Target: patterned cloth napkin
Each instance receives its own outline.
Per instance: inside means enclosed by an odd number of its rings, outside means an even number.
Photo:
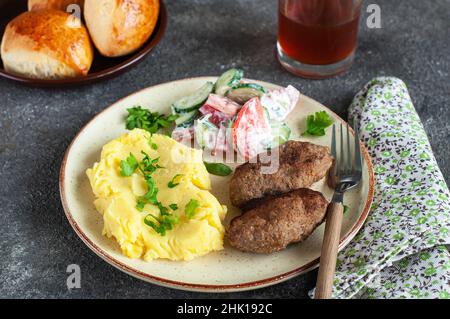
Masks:
[[[448,188],[437,164],[427,137],[418,115],[415,110],[405,84],[397,78],[380,77],[371,81],[356,96],[349,110],[350,123],[358,125],[362,140],[367,147],[375,170],[375,190],[373,206],[365,225],[353,241],[339,254],[335,280],[334,298],[450,298],[450,255],[445,245],[450,244],[450,198]]]

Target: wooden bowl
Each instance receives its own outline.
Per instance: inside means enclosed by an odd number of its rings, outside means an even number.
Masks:
[[[152,35],[142,47],[137,51],[131,54],[122,57],[112,58],[104,57],[95,49],[94,61],[88,75],[80,77],[70,78],[66,79],[50,80],[33,79],[22,76],[9,73],[5,70],[2,62],[0,58],[0,76],[12,80],[31,86],[48,87],[56,87],[73,86],[87,84],[106,79],[116,76],[135,65],[139,62],[159,43],[165,32],[167,24],[167,12],[164,2],[160,0],[160,13],[158,21]],[[10,21],[21,13],[27,11],[27,0],[0,0],[0,40],[3,35],[6,26]]]

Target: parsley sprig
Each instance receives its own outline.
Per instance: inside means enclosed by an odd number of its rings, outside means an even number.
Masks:
[[[301,135],[324,136],[325,134],[325,129],[332,125],[333,124],[333,120],[332,119],[328,114],[328,113],[324,111],[319,111],[321,112],[316,112],[315,114],[311,115],[308,116],[306,122],[307,126],[306,131]]]
[[[126,127],[128,130],[132,130],[136,128],[140,128],[146,130],[152,134],[158,132],[160,129],[169,127],[178,117],[178,115],[169,115],[167,116],[158,112],[152,112],[148,109],[144,109],[140,106],[136,106],[128,109],[127,108],[128,114],[126,121]]]
[[[146,152],[142,151],[140,152],[144,155],[140,163],[132,153],[124,160],[122,160],[120,164],[121,172],[120,172],[122,176],[127,177],[131,176],[136,170],[140,171],[144,178],[148,189],[146,194],[137,198],[136,208],[142,212],[144,209],[146,204],[151,204],[158,207],[160,214],[158,217],[152,214],[148,214],[144,219],[144,223],[152,228],[162,236],[165,236],[167,230],[172,230],[175,224],[179,223],[179,218],[168,211],[170,210],[166,207],[157,199],[158,189],[152,175],[157,169],[164,168],[158,164],[159,158],[153,159]],[[179,208],[174,204],[168,205],[173,211]]]

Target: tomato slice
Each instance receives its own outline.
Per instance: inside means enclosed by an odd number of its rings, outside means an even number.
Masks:
[[[240,105],[228,98],[215,94],[210,94],[207,100],[204,105],[207,106],[211,107],[220,112],[225,114],[229,117],[233,117],[238,111],[241,107]]]
[[[233,117],[231,116],[230,116],[222,112],[221,112],[209,105],[205,104],[199,110],[203,115],[207,115],[210,114],[210,116],[209,121],[214,124],[218,127],[223,123],[225,123]]]
[[[265,149],[264,145],[267,140],[271,138],[271,128],[267,118],[266,118],[264,109],[262,106],[259,98],[256,97],[249,100],[242,108],[238,114],[233,127],[232,133],[233,143],[236,150],[246,159],[253,157]]]
[[[184,143],[182,142],[187,141],[191,141],[194,135],[194,127],[190,126],[192,127],[184,128],[175,128],[172,132],[171,137],[178,142]]]

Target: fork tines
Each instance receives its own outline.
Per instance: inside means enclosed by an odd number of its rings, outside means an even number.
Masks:
[[[344,126],[341,122],[340,127],[340,154],[338,158],[337,144],[337,140],[336,125],[334,124],[332,129],[332,133],[331,152],[335,160],[335,170],[334,172],[337,177],[352,176],[356,177],[361,175],[362,171],[362,162],[360,144],[358,136],[358,128],[355,124],[354,135],[354,155],[352,159],[351,142],[351,135],[348,123],[346,126],[346,133],[344,139]]]

